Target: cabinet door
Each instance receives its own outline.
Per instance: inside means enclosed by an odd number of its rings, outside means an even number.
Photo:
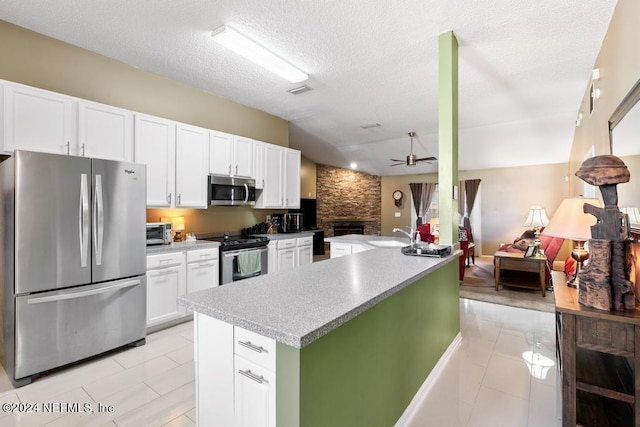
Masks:
[[[235,137],[234,141],[233,150],[234,168],[233,175],[240,177],[251,178],[253,173],[253,140],[242,137]]]
[[[284,151],[283,147],[270,144],[265,144],[265,158],[264,181],[264,188],[262,193],[263,203],[262,207],[269,208],[280,208],[284,206],[283,186],[282,186],[284,167]]]
[[[3,122],[2,143],[2,152],[11,153],[15,150],[19,149],[60,154],[75,154],[76,138],[76,119],[75,114],[76,102],[74,98],[59,94],[22,85],[3,83],[0,87],[2,94],[2,118]]]
[[[298,209],[300,206],[300,179],[301,157],[300,151],[291,149],[286,149],[286,159],[285,164],[286,164],[284,184],[284,193],[285,207]]]
[[[177,296],[186,294],[186,277],[184,264],[180,265],[156,270],[147,271],[147,327],[153,326],[171,320],[177,319],[185,315],[185,308],[177,304]]]
[[[278,271],[282,271],[296,268],[296,248],[290,248],[288,249],[278,249]]]
[[[135,134],[134,145],[135,149],[134,162],[146,165],[147,201],[147,207],[174,207],[175,199],[174,195],[175,189],[175,123],[161,118],[136,114],[135,119]]]
[[[176,207],[185,208],[207,208],[207,185],[209,170],[209,130],[178,123],[176,133]]]
[[[253,174],[252,176],[255,181],[256,189],[264,189],[264,143],[259,141],[254,141],[253,152]]]
[[[77,155],[94,158],[123,161],[133,161],[133,112],[126,110],[102,104],[81,100],[78,104],[78,146]]]
[[[305,246],[297,247],[297,265],[300,266],[310,264],[313,262],[313,246]]]
[[[236,355],[234,359],[235,363],[234,375],[235,401],[235,427],[275,427],[276,388],[275,375],[270,371],[246,360]]]
[[[187,293],[190,293],[219,286],[219,267],[217,259],[204,262],[187,263]]]
[[[268,273],[273,273],[278,271],[278,258],[277,243],[274,239],[268,243]]]
[[[210,173],[218,175],[231,176],[233,167],[232,162],[232,155],[233,135],[216,131],[211,131],[210,152]]]

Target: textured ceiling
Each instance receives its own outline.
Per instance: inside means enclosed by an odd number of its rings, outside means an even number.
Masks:
[[[616,0],[371,0],[170,0],[0,0],[0,18],[18,25],[267,112],[290,121],[290,145],[316,162],[345,167],[354,160],[363,171],[378,175],[417,173],[437,171],[437,164],[390,167],[389,157],[404,158],[409,152],[409,131],[418,132],[413,151],[420,157],[437,155],[437,95],[438,35],[453,30],[459,42],[459,168],[465,170],[568,161],[578,109],[589,82],[590,73],[615,7]],[[249,36],[310,75],[305,83],[314,90],[297,96],[286,91],[300,84],[291,84],[211,41],[210,32],[225,23]],[[365,130],[359,126],[378,122],[382,126]]]

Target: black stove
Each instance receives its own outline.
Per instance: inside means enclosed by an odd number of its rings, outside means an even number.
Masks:
[[[220,242],[220,251],[228,251],[251,248],[263,247],[268,245],[269,239],[266,237],[261,237],[239,238],[240,239],[232,238],[209,238],[204,240],[215,241]]]

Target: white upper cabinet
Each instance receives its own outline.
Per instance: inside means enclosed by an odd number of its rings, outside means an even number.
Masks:
[[[262,193],[258,197],[255,207],[270,208],[282,208],[284,204],[284,198],[282,185],[284,173],[284,148],[273,144],[265,144],[264,155],[264,187]]]
[[[135,149],[134,162],[146,165],[147,189],[147,207],[175,207],[175,155],[176,127],[175,122],[160,118],[141,114],[135,114]]]
[[[211,131],[210,168],[210,173],[218,175],[237,177],[251,178],[253,174],[253,140],[246,138],[222,132],[215,131]]]
[[[299,208],[300,204],[300,168],[301,156],[300,151],[266,143],[263,143],[264,147],[264,186],[262,192],[258,195],[255,207],[260,208]]]
[[[256,189],[264,189],[264,155],[265,143],[258,141],[254,140],[253,151],[253,174],[252,176],[255,181],[255,185]]]
[[[285,149],[285,163],[286,167],[285,171],[284,184],[285,207],[297,209],[300,208],[300,189],[301,179],[300,175],[301,165],[301,152],[293,149]]]
[[[207,188],[209,169],[209,143],[210,130],[183,124],[177,124],[176,135],[176,197],[175,208],[207,208]]]
[[[130,111],[102,104],[82,100],[78,101],[78,150],[75,154],[86,157],[123,161],[133,161],[133,126],[134,114]]]
[[[0,125],[3,129],[0,133],[2,152],[11,154],[14,150],[19,149],[60,154],[76,154],[76,102],[74,98],[56,93],[27,86],[6,82],[0,82],[0,92],[2,100],[0,104]]]

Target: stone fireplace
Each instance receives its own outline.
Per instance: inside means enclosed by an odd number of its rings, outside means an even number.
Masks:
[[[335,236],[334,232],[343,234],[360,234],[379,235],[381,228],[381,178],[379,177],[356,171],[317,164],[317,226],[324,231],[326,237]]]

